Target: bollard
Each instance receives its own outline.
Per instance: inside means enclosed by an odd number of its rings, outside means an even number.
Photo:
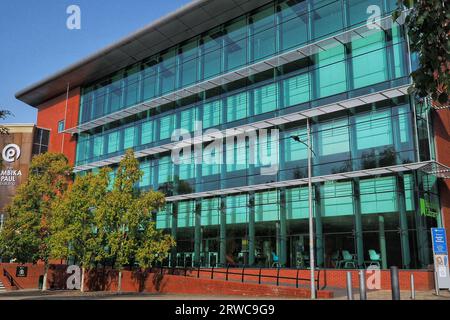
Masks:
[[[366,283],[365,270],[360,270],[359,273],[360,298],[360,300],[367,300]]]
[[[399,274],[398,267],[394,266],[393,265],[390,269],[391,277],[391,284],[392,296],[392,300],[400,300],[400,295],[399,278]]]
[[[435,288],[435,293],[438,297],[439,295],[439,291],[438,276],[436,271],[434,272]]]
[[[414,274],[411,274],[410,278],[411,288],[411,299],[414,300],[415,300],[416,296],[415,295],[415,287],[414,278]]]
[[[352,280],[352,275],[350,271],[348,271],[347,274],[347,294],[348,300],[353,300]]]

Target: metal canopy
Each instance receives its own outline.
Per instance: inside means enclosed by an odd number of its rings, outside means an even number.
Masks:
[[[421,171],[429,175],[433,175],[437,177],[437,178],[446,179],[450,179],[450,167],[447,166],[435,161],[431,161],[426,165],[420,168],[420,172]]]
[[[260,191],[283,187],[290,187],[306,185],[308,184],[308,178],[299,179],[247,186],[224,189],[190,194],[173,196],[165,198],[167,202],[172,202],[184,200],[213,197],[219,195],[225,195],[241,193],[252,191]],[[377,176],[385,174],[394,174],[402,172],[412,171],[420,169],[430,164],[430,162],[420,162],[416,163],[405,164],[380,168],[369,169],[321,176],[312,177],[312,182],[317,183],[344,180],[347,179]]]
[[[146,149],[135,152],[135,157],[138,158],[172,150],[177,147],[182,143],[186,145],[193,145],[214,140],[216,138],[224,138],[247,133],[260,129],[264,129],[304,119],[318,115],[332,113],[341,110],[358,107],[366,104],[389,99],[405,95],[409,86],[410,85],[406,85],[395,88],[392,88],[339,102],[317,107],[312,109],[296,112],[273,118],[220,131],[221,132],[210,133],[193,139],[180,141]],[[106,161],[113,163],[119,163],[123,156],[115,157],[75,167],[73,172],[78,172],[100,167],[104,166]]]
[[[96,127],[107,124],[116,120],[148,110],[177,100],[181,97],[185,97],[247,77],[297,60],[355,40],[365,38],[379,31],[379,29],[369,28],[365,23],[364,25],[318,41],[300,47],[242,68],[232,71],[193,85],[136,105],[81,124],[75,127],[67,129],[64,132],[73,134],[89,130]],[[392,29],[393,21],[391,16],[382,19],[376,23],[383,30]],[[371,97],[366,97],[368,104],[371,100]],[[352,107],[350,101],[345,107]],[[373,95],[372,99],[376,101],[377,97]],[[314,112],[320,112],[319,109]],[[355,100],[354,103],[359,103]]]

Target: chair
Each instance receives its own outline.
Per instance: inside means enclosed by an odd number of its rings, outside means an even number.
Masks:
[[[280,267],[279,261],[279,257],[273,252],[271,253],[272,255],[272,266],[270,267]]]
[[[342,253],[343,259],[344,260],[340,261],[339,267],[340,266],[343,264],[344,264],[344,268],[346,268],[351,265],[354,268],[356,268],[356,264],[355,262],[354,255],[350,254],[348,250],[342,250]]]
[[[380,254],[378,254],[375,250],[371,249],[369,250],[368,250],[370,261],[370,265],[377,265],[380,269],[381,262],[381,258]]]
[[[338,268],[340,262],[339,257],[339,251],[334,252],[331,256],[331,260],[335,267],[336,268]]]

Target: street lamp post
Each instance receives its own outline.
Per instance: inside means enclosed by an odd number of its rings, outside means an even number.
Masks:
[[[309,237],[310,259],[310,281],[311,299],[316,299],[315,273],[314,236],[314,219],[312,203],[312,155],[313,151],[311,146],[311,142],[310,121],[307,117],[307,143],[303,142],[298,136],[291,136],[294,140],[303,144],[307,147],[308,151],[308,185],[309,219]]]

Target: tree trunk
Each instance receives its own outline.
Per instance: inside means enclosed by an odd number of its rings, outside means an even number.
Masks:
[[[85,273],[85,269],[83,266],[81,269],[81,278],[80,291],[83,292],[84,292],[84,285]]]
[[[119,293],[121,292],[122,280],[122,270],[119,271],[118,280],[118,287],[117,292]]]
[[[44,272],[43,283],[42,287],[42,291],[46,291],[47,289],[47,279],[49,266],[48,263],[45,263]]]

